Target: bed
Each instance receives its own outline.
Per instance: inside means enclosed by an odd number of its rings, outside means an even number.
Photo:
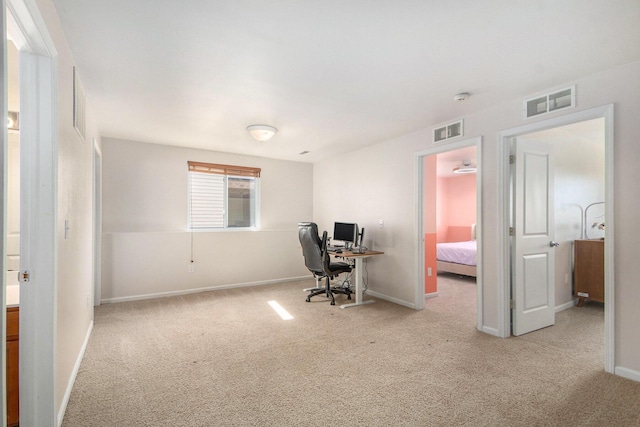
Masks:
[[[459,241],[455,242],[437,243],[436,248],[437,272],[447,272],[474,277],[478,276],[476,264],[477,256],[477,243],[475,239],[475,224],[470,227],[470,229],[471,240]],[[468,231],[469,227],[465,227]]]

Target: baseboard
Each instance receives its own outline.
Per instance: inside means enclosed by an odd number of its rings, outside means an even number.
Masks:
[[[559,305],[555,307],[555,313],[557,313],[573,307],[577,304],[577,299],[574,299],[566,303]]]
[[[84,356],[92,330],[93,326],[93,319],[89,325],[84,341],[75,363],[70,377],[66,388],[60,408],[58,412],[57,422],[57,426],[60,427],[62,424],[72,389]]]
[[[499,333],[498,329],[489,327],[487,326],[482,326],[481,331],[487,334],[497,337],[501,337]]]
[[[100,301],[104,304],[116,303],[141,300],[161,298],[173,296],[177,296],[210,291],[230,289],[255,286],[266,285],[309,279],[314,279],[310,275],[308,276],[303,276],[269,280],[252,282],[241,283],[209,287],[184,290],[163,292],[130,296],[125,297],[105,298]]]
[[[406,301],[391,297],[388,296],[374,291],[368,290],[367,289],[366,294],[366,295],[370,295],[379,299],[385,300],[393,303],[413,309],[415,309],[415,305],[414,303],[410,303]]]
[[[431,292],[433,293],[428,293],[424,295],[425,300],[430,298],[434,298],[439,296],[438,292]]]
[[[640,372],[626,368],[622,367],[615,367],[614,371],[615,375],[638,382],[640,382]]]

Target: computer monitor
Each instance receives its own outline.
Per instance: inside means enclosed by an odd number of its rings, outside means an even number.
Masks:
[[[334,225],[333,240],[343,241],[347,246],[353,245],[357,245],[358,241],[358,225],[354,223],[335,222]]]

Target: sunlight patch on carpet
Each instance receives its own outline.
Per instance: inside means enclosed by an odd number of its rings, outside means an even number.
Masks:
[[[268,301],[268,303],[280,317],[284,320],[289,320],[293,319],[293,316],[284,309],[277,301],[273,300],[272,301]]]

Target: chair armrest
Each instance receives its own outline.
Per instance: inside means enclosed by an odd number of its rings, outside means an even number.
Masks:
[[[327,269],[330,262],[329,252],[327,247],[328,245],[328,234],[326,230],[323,233],[321,245],[321,253],[323,261],[323,265],[325,266],[325,270]]]
[[[328,235],[327,231],[324,231],[323,234],[321,244],[320,250],[321,248],[321,253],[324,257],[324,255],[327,251],[327,247]]]

